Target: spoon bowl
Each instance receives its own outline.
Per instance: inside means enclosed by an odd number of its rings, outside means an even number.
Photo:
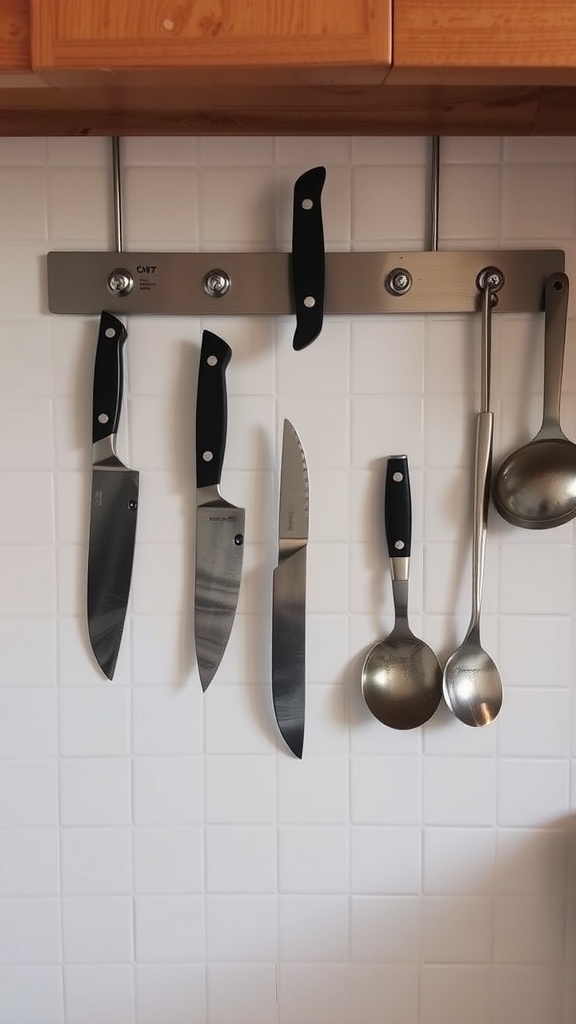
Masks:
[[[442,671],[433,650],[409,630],[401,631],[394,629],[387,638],[376,643],[367,654],[362,671],[362,690],[365,702],[374,716],[387,726],[401,730],[419,727],[429,720],[438,707],[442,691]]]
[[[561,429],[559,416],[569,288],[566,274],[556,273],[548,277],[545,288],[545,343],[543,420],[541,428],[532,440],[509,455],[503,462],[495,476],[493,490],[494,505],[501,516],[509,523],[526,529],[548,529],[564,524],[576,517],[576,445],[568,439]]]
[[[445,666],[443,687],[444,697],[451,711],[463,723],[472,727],[480,727],[491,723],[499,713],[502,703],[502,684],[499,672],[493,660],[481,646],[478,629],[468,632],[461,645],[448,660]]]

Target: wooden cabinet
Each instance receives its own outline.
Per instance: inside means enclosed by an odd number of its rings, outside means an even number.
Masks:
[[[136,70],[185,71],[206,83],[210,71],[216,72],[212,79],[222,82],[222,75],[239,83],[249,79],[256,80],[258,72],[266,70],[265,81],[270,82],[277,71],[279,80],[296,82],[319,80],[364,84],[382,82],[391,61],[391,0],[207,0],[31,0],[33,66],[40,72],[105,70],[109,72]]]
[[[572,0],[394,0],[393,69],[388,84],[457,84],[474,85],[523,84],[576,85],[576,3]]]
[[[576,134],[576,0],[0,0],[0,135],[85,134],[153,135],[234,134],[388,135],[407,134]]]
[[[0,73],[17,73],[30,71],[31,63],[28,0],[0,0]]]

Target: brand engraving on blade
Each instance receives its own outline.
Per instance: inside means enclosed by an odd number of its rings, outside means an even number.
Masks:
[[[236,522],[236,515],[229,515],[227,516],[209,516],[209,522]]]
[[[294,532],[294,521],[295,515],[293,511],[290,511],[288,517],[288,529],[290,532]]]

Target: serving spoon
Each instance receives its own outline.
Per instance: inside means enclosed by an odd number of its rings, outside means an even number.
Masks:
[[[385,527],[391,567],[395,618],[394,627],[389,635],[375,644],[368,653],[363,664],[361,679],[363,697],[372,714],[384,724],[393,728],[403,730],[421,726],[435,713],[442,696],[442,671],[435,654],[425,642],[414,635],[408,625],[408,587],[411,544],[411,498],[407,455],[389,457],[387,464],[385,498]]]
[[[567,438],[560,426],[560,403],[569,291],[569,282],[565,273],[554,273],[547,278],[545,289],[545,343],[543,420],[539,431],[532,440],[509,455],[503,462],[495,476],[493,494],[494,505],[502,517],[513,525],[529,529],[545,529],[561,525],[576,517],[576,445]]]
[[[474,501],[472,557],[472,609],[469,627],[462,643],[446,662],[443,675],[443,689],[445,700],[453,714],[466,725],[474,727],[487,725],[493,721],[499,712],[502,704],[502,683],[497,667],[480,643],[480,615],[483,584],[493,430],[493,413],[489,411],[490,391],[491,317],[493,295],[489,275],[484,273],[482,288],[482,360],[481,409],[477,417],[477,425],[474,470]]]

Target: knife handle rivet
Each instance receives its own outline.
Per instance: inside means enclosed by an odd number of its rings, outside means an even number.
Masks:
[[[99,414],[97,418],[99,423],[101,424],[105,424],[109,422],[109,415],[103,412]]]
[[[400,482],[403,480],[404,476],[402,472],[398,471],[396,471],[395,473],[394,471],[392,478],[394,482]]]
[[[304,306],[308,308],[312,308],[314,307],[316,303],[316,299],[312,296],[306,296],[303,301]]]
[[[302,209],[307,211],[312,209],[314,205],[314,204],[313,200],[309,198],[305,198],[301,203]]]
[[[105,330],[105,335],[107,338],[111,338],[115,337],[116,333],[115,329],[111,327],[110,327]]]
[[[207,462],[211,462],[212,461],[214,456],[212,451],[207,450],[202,453],[202,457],[203,461]]]
[[[244,539],[242,534],[236,534],[234,538],[234,544],[237,546],[241,546],[243,543],[243,539]]]
[[[218,364],[218,360],[217,356],[213,355],[209,355],[206,361],[208,366],[212,367],[216,366]]]
[[[129,509],[132,510],[136,510],[138,506],[138,504],[136,500],[135,499],[131,499],[128,504]]]

